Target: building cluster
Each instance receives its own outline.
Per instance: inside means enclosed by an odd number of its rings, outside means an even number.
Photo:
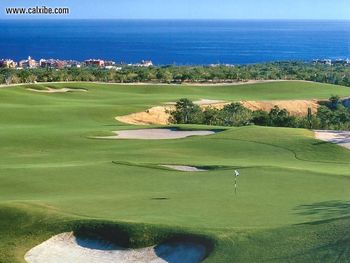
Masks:
[[[339,59],[335,60],[327,59],[315,59],[317,60],[313,60],[314,65],[315,64],[328,65],[332,66],[330,65],[341,65],[350,66],[350,59]]]
[[[218,63],[220,64],[210,64],[209,67],[215,67],[213,68],[217,67],[221,67],[223,66],[226,67],[235,67],[235,65],[233,64],[222,64]]]
[[[153,66],[153,65],[152,61],[148,60],[143,60],[139,63],[133,64],[128,64],[129,66],[144,67],[149,67]]]
[[[28,58],[17,62],[11,59],[0,59],[0,67],[7,68],[21,69],[34,68],[51,68],[53,69],[72,68],[91,67],[105,69],[111,69],[120,70],[124,64],[117,64],[113,61],[108,61],[100,59],[89,59],[82,62],[77,61],[73,60],[45,59],[40,59],[38,62],[29,56]],[[144,67],[149,67],[153,65],[152,61],[143,60],[139,63],[133,64],[127,64],[127,66]]]
[[[17,62],[14,61],[10,59],[1,59],[0,62],[0,67],[11,68],[16,68],[17,66]]]

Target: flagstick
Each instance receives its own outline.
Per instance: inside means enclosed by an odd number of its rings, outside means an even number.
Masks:
[[[234,185],[235,189],[235,195],[237,195],[237,177],[240,175],[239,170],[235,170],[234,172],[235,180],[235,187]]]
[[[235,177],[235,196],[237,193],[237,177]]]

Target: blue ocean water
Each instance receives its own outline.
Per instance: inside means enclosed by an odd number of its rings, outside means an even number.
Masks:
[[[25,58],[29,55],[36,59],[43,58],[53,58],[82,60],[90,58],[98,58],[107,59],[129,63],[137,62],[143,59],[150,59],[156,64],[203,64],[220,63],[243,64],[272,61],[297,60],[307,61],[317,58],[329,58],[333,59],[350,57],[350,21],[307,21],[237,20],[117,20],[0,20],[0,58],[12,58],[16,60]]]

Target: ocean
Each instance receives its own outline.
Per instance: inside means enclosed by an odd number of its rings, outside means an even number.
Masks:
[[[154,64],[162,65],[169,64],[191,65],[198,64],[248,64],[261,62],[294,60],[307,61],[318,58],[341,59],[350,58],[350,21],[300,21],[270,20],[11,20],[0,20],[0,58],[10,58],[18,60],[31,56],[35,59],[46,58],[71,59],[82,61],[91,58],[98,58],[120,62],[133,63],[143,60],[152,60]]]

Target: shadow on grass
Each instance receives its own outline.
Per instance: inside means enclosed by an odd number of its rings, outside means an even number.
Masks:
[[[96,250],[109,251],[113,251],[117,249],[121,250],[121,248],[109,242],[108,242],[101,240],[90,239],[82,238],[78,238],[80,237],[76,238],[76,241],[78,245],[84,248]]]
[[[164,197],[153,197],[155,198],[151,198],[151,200],[160,201],[170,200],[168,199],[170,198]]]
[[[299,215],[307,215],[305,216],[313,215],[318,216],[324,218],[336,217],[340,217],[350,215],[350,201],[345,201],[336,200],[332,201],[329,201],[313,203],[314,204],[301,205],[295,208],[295,209]]]
[[[332,144],[330,142],[326,141],[318,141],[311,144],[314,145],[321,145]]]
[[[140,224],[130,225],[126,223],[124,224],[116,224],[112,222],[93,220],[87,222],[83,221],[75,223],[72,229],[78,244],[83,247],[93,249],[107,250],[131,248],[141,248],[155,245],[155,252],[160,254],[161,257],[165,257],[169,254],[162,248],[175,247],[183,250],[183,244],[192,244],[203,248],[205,252],[204,257],[208,256],[212,251],[214,247],[214,240],[210,237],[199,234],[187,233],[183,232],[183,230],[175,229],[161,228]],[[168,198],[164,197],[166,201]]]
[[[175,235],[161,244],[154,247],[155,252],[158,257],[169,263],[196,263],[201,262],[210,255],[214,247],[213,243],[209,240],[202,237],[197,236],[185,235]]]

